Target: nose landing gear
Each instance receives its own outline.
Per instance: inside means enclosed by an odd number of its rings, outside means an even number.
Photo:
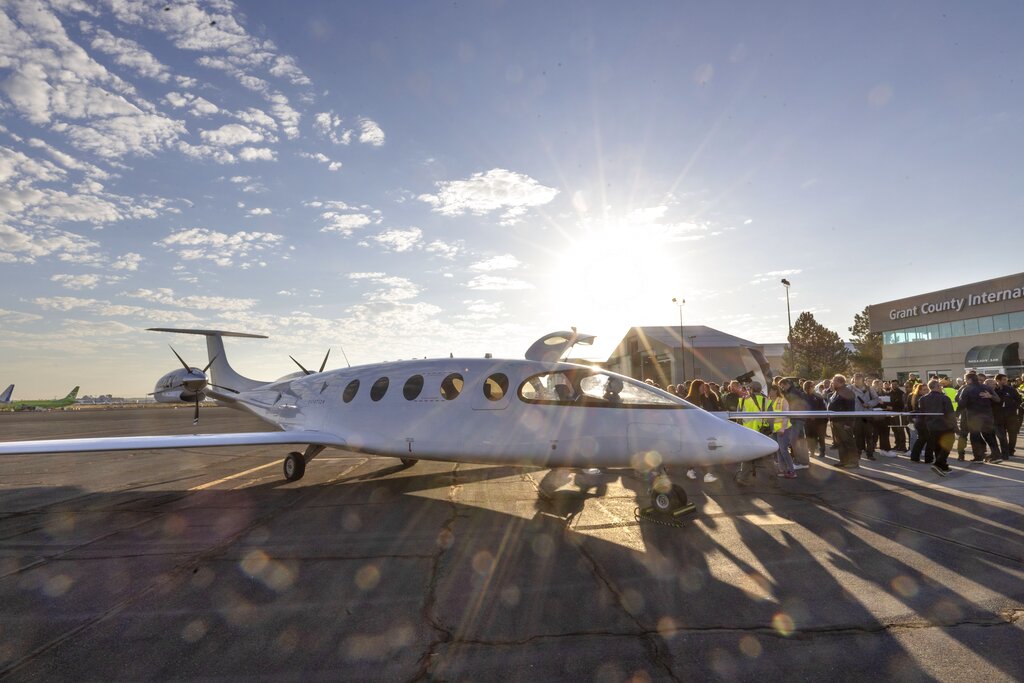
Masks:
[[[687,494],[683,488],[673,483],[663,467],[658,467],[650,473],[651,483],[649,491],[650,506],[636,511],[637,518],[673,526],[681,526],[680,520],[696,511],[696,506],[688,501]]]

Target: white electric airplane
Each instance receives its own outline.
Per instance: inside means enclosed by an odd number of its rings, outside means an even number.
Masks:
[[[301,479],[308,464],[327,447],[398,458],[408,466],[420,459],[474,463],[581,469],[630,467],[650,475],[652,505],[658,513],[673,514],[688,507],[684,490],[670,482],[665,466],[693,467],[734,463],[771,455],[778,449],[773,439],[723,418],[738,414],[706,412],[669,393],[629,377],[588,366],[559,361],[575,343],[592,343],[593,337],[562,331],[541,337],[528,351],[525,360],[455,358],[390,362],[317,372],[305,371],[269,383],[244,377],[230,367],[223,343],[223,337],[266,338],[258,335],[211,330],[152,328],[156,331],[204,335],[210,361],[205,369],[190,367],[174,352],[183,367],[159,379],[155,392],[159,397],[195,403],[197,419],[200,400],[207,395],[228,406],[249,412],[283,431],[270,432],[68,439],[0,443],[0,455],[255,445],[305,444],[305,452],[289,452],[282,465],[288,482]],[[743,413],[745,420],[762,415]]]

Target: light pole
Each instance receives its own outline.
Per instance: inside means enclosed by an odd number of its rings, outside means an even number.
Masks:
[[[697,335],[691,335],[688,337],[690,342],[691,360],[691,373],[695,380],[698,376],[696,371],[695,358],[695,349],[694,340]]]
[[[790,283],[786,278],[781,279],[781,284],[784,286],[786,294],[787,314],[787,320],[788,324],[789,336],[793,335],[792,334],[792,326],[790,309],[789,292]]]
[[[685,348],[683,324],[682,311],[685,300],[673,297],[671,302],[678,306],[679,312],[680,355],[681,383],[685,383]]]

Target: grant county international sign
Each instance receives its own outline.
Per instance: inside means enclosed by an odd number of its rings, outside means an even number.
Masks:
[[[869,306],[868,310],[871,332],[880,332],[1024,310],[1024,272],[1014,275]]]

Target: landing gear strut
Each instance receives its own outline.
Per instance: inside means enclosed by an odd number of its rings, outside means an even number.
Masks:
[[[283,462],[283,467],[285,479],[290,482],[297,481],[303,477],[305,472],[306,464],[316,457],[324,448],[324,446],[316,445],[308,445],[305,453],[293,452],[289,453]]]

